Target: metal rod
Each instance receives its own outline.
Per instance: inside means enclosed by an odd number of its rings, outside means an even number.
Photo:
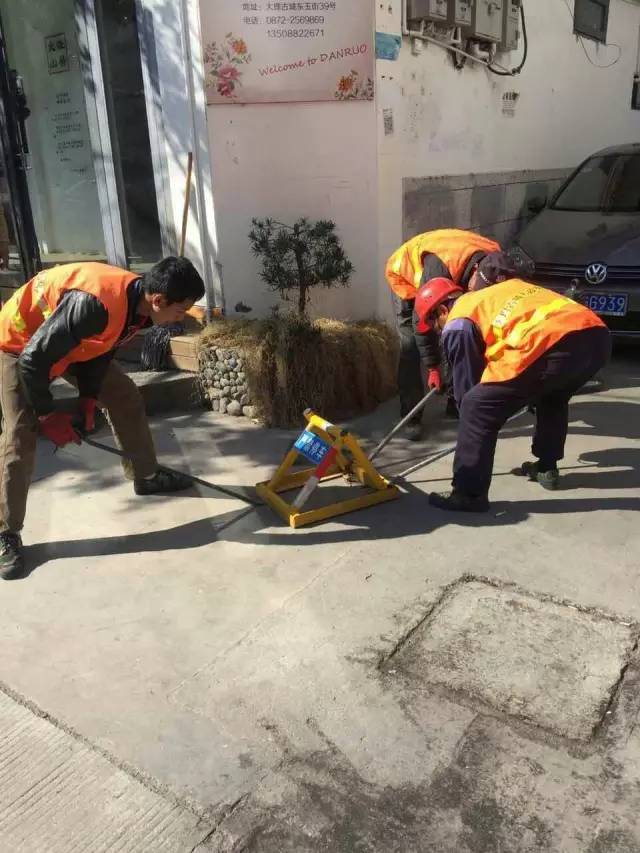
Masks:
[[[160,469],[170,473],[188,477],[192,482],[212,490],[220,492],[228,496],[242,501],[254,507],[263,506],[264,504],[235,491],[215,484],[193,475],[184,473],[165,466],[160,466]],[[87,437],[83,436],[82,441],[90,446],[116,456],[123,460],[134,461],[135,457],[127,454],[118,449],[94,440]]]
[[[401,429],[416,415],[422,410],[427,402],[437,391],[435,388],[430,390],[418,404],[391,430],[368,456],[369,462],[373,460],[397,433]]]
[[[445,457],[451,454],[455,451],[457,444],[437,452],[431,456],[394,476],[392,479],[399,478],[403,478],[419,470],[424,467]],[[505,423],[508,423],[528,412],[529,412],[529,407],[522,409],[510,417]]]

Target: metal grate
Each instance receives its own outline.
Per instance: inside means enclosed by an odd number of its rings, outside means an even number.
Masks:
[[[535,276],[540,279],[572,279],[577,278],[583,280],[587,265],[535,263]],[[640,285],[640,266],[613,266],[607,266],[607,283],[614,282],[623,282],[635,285]]]

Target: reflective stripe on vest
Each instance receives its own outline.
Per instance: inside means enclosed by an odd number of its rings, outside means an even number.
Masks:
[[[11,319],[11,322],[15,330],[20,334],[25,332],[27,327],[26,322],[22,316],[20,312],[19,305]]]
[[[47,302],[44,295],[46,284],[46,278],[41,272],[36,278],[34,284],[34,292],[38,298],[37,306],[41,311],[43,316],[43,320],[45,320],[51,315],[52,311]]]
[[[586,307],[556,293],[520,280],[514,279],[479,291],[461,296],[454,305],[449,315],[448,323],[458,319],[468,319],[474,323],[485,343],[486,365],[481,382],[498,382],[510,380],[521,373],[564,337],[572,332],[594,327],[605,327],[604,322]]]
[[[500,250],[499,243],[472,232],[459,229],[441,229],[419,235],[406,242],[388,259],[385,274],[392,291],[401,299],[415,299],[415,291],[421,287],[425,254],[433,254],[446,266],[453,281],[459,284],[472,256],[478,253],[488,254]]]
[[[529,318],[517,322],[505,337],[504,329],[511,315],[521,300],[515,297],[502,309],[500,313],[493,321],[492,328],[496,342],[486,348],[485,354],[488,360],[494,361],[498,359],[505,348],[517,349],[522,343],[524,336],[550,316],[573,303],[569,298],[556,296],[550,293],[551,299],[547,304],[537,307]],[[524,291],[522,299],[534,291]]]
[[[127,287],[139,276],[126,270],[95,262],[62,265],[43,271],[17,291],[0,311],[0,350],[19,355],[40,326],[49,318],[67,292],[78,290],[90,294],[100,301],[107,313],[107,325],[103,332],[85,339],[51,369],[50,379],[60,375],[73,363],[88,361],[106,354],[116,346],[125,326],[128,308]]]

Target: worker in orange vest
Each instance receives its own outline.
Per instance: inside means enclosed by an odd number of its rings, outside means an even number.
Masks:
[[[610,333],[602,320],[586,307],[566,297],[519,279],[513,279],[476,292],[466,293],[449,279],[434,279],[419,290],[415,307],[420,332],[435,331],[441,338],[444,354],[451,366],[454,392],[460,411],[460,422],[453,468],[453,491],[448,494],[430,494],[430,503],[442,509],[464,511],[488,511],[488,497],[498,433],[507,420],[524,407],[535,405],[536,425],[532,449],[537,461],[528,461],[515,471],[548,489],[557,489],[559,481],[557,462],[563,458],[568,426],[568,406],[570,398],[607,363],[611,350]]]
[[[81,263],[62,265],[42,272],[18,290],[0,310],[0,404],[2,411],[2,434],[0,445],[0,577],[19,577],[24,569],[21,535],[35,456],[38,433],[60,448],[70,443],[81,443],[81,433],[94,430],[96,407],[105,408],[118,444],[131,460],[125,464],[125,474],[134,481],[134,491],[140,495],[178,491],[190,487],[191,479],[159,468],[140,392],[112,359],[116,347],[147,324],[166,325],[180,322],[194,303],[204,295],[204,282],[192,264],[185,258],[168,257],[142,275],[101,263]],[[57,409],[49,384],[60,375],[76,386],[79,393],[76,414]]]
[[[498,243],[470,231],[455,229],[442,229],[421,234],[408,241],[393,254],[387,263],[386,278],[393,292],[400,340],[400,358],[398,372],[401,414],[406,415],[424,395],[424,385],[442,392],[444,383],[439,342],[436,333],[421,334],[416,330],[414,312],[415,297],[419,288],[433,278],[445,277],[464,290],[474,290],[513,276],[516,271],[512,259],[501,251]],[[418,414],[407,427],[406,434],[410,440],[419,441],[422,435],[422,415]],[[450,393],[447,403],[447,415],[458,416],[453,397]]]

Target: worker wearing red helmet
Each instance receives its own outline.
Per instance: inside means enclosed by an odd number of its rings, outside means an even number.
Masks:
[[[442,389],[444,384],[441,367],[441,354],[437,335],[432,332],[421,334],[416,329],[413,309],[417,290],[431,279],[441,277],[451,280],[464,290],[474,290],[512,276],[515,272],[513,261],[501,251],[498,243],[473,232],[457,229],[442,229],[418,235],[401,246],[390,258],[386,267],[386,277],[394,295],[400,344],[400,359],[398,371],[398,383],[402,416],[407,414],[422,397],[424,384],[429,388]],[[421,413],[407,427],[407,438],[418,441],[422,436]],[[457,415],[455,402],[450,394],[447,407],[448,414]]]
[[[447,279],[434,279],[421,289],[416,299],[417,328],[422,334],[432,330],[441,337],[443,352],[451,367],[454,395],[460,410],[460,423],[453,469],[453,492],[446,494],[430,494],[430,503],[442,509],[464,511],[488,511],[488,497],[498,433],[507,420],[525,406],[535,405],[536,425],[532,450],[537,462],[525,462],[516,472],[549,489],[557,489],[559,478],[557,463],[563,457],[568,425],[568,404],[571,397],[607,363],[611,350],[610,334],[602,320],[587,308],[566,297],[519,279],[512,279],[469,294]]]

